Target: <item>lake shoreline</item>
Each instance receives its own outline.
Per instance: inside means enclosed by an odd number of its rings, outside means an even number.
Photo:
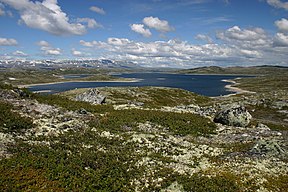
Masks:
[[[236,95],[244,93],[250,93],[254,94],[255,92],[245,90],[238,87],[235,87],[241,83],[238,83],[234,80],[238,79],[242,79],[241,78],[238,78],[234,79],[224,79],[220,81],[226,82],[231,84],[226,85],[225,88],[230,91],[232,92],[236,92],[234,93],[233,93],[226,95],[221,96],[223,97],[227,97]]]
[[[18,85],[19,88],[27,88],[35,86],[49,85],[65,83],[70,83],[87,82],[105,82],[109,83],[107,82],[123,83],[127,82],[128,83],[139,82],[143,79],[138,79],[134,78],[136,79],[126,80],[103,80],[93,81],[95,80],[90,81],[86,80],[85,82],[85,80],[75,81],[61,81],[45,83],[28,84],[24,85]]]

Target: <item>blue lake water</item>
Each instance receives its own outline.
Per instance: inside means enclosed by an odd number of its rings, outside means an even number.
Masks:
[[[246,77],[244,76],[222,75],[196,75],[178,74],[156,73],[126,73],[128,74],[113,75],[118,77],[131,78],[142,79],[138,82],[68,82],[42,85],[38,85],[29,87],[29,90],[34,91],[40,91],[51,90],[51,93],[55,93],[70,90],[77,88],[83,88],[106,87],[120,87],[131,86],[135,87],[150,86],[164,87],[179,88],[183,89],[203,95],[208,96],[216,96],[225,95],[233,93],[225,88],[225,85],[230,84],[220,80],[227,79],[233,79],[239,77]]]

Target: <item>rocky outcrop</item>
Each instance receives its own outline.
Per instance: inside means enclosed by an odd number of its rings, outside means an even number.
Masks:
[[[245,109],[245,107],[238,105],[234,104],[226,107],[217,113],[216,114],[214,120],[214,122],[223,124],[224,125],[234,126],[241,127],[245,127],[249,124],[252,117],[250,113]]]
[[[83,93],[76,96],[75,100],[79,101],[83,101],[88,102],[94,104],[103,104],[105,102],[106,96],[101,95],[99,90],[95,88],[92,88],[87,91]]]
[[[267,141],[269,140],[259,140],[250,151],[250,153],[263,156],[279,156],[283,157],[287,155],[287,153],[283,147],[275,140]]]

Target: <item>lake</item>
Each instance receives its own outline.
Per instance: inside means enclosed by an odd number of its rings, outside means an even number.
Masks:
[[[41,92],[50,91],[50,93],[54,93],[61,92],[78,88],[84,88],[107,87],[118,87],[131,86],[135,87],[150,86],[164,87],[179,88],[183,89],[203,95],[208,96],[216,96],[225,95],[229,94],[234,93],[226,89],[225,86],[231,83],[226,82],[221,81],[227,79],[233,79],[239,77],[247,77],[245,76],[223,75],[197,75],[179,74],[157,73],[123,73],[125,74],[113,75],[117,77],[132,78],[141,79],[137,82],[77,82],[77,78],[74,76],[71,77],[76,80],[73,82],[66,82],[50,84],[37,85],[29,87],[28,89],[34,92],[34,91]]]

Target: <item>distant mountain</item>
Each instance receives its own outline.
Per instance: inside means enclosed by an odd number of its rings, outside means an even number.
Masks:
[[[51,68],[69,68],[73,67],[90,68],[112,69],[137,69],[141,68],[140,66],[132,62],[128,61],[120,61],[105,59],[91,59],[83,60],[85,59],[81,60],[34,60],[30,61],[22,60],[7,60],[1,61],[0,59],[0,67],[3,68],[38,68],[42,69]]]
[[[288,73],[288,67],[282,66],[278,66],[262,65],[262,66],[242,67],[238,66],[234,67],[220,67],[216,66],[202,67],[190,69],[187,69],[176,71],[180,73],[193,74],[239,74],[256,75],[275,74],[279,74]]]

